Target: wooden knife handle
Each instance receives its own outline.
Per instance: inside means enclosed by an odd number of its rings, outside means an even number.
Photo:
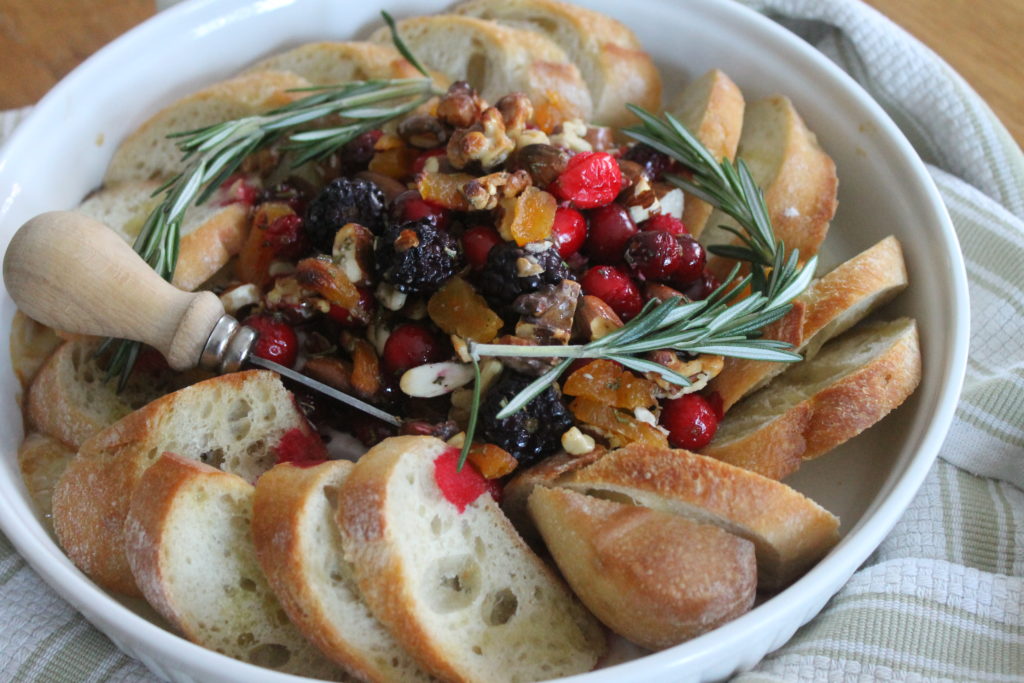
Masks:
[[[132,339],[153,346],[163,354],[173,369],[182,370],[196,365],[210,333],[224,312],[222,302],[212,292],[184,292],[165,281],[114,232],[98,221],[74,212],[48,212],[26,222],[12,238],[4,258],[3,275],[7,290],[19,308],[38,322],[67,332]]]

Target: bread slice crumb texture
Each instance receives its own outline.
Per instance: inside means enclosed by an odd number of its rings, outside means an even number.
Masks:
[[[553,573],[524,544],[492,498],[485,493],[461,512],[442,495],[434,479],[434,460],[449,448],[441,441],[428,437],[399,437],[386,440],[362,457],[340,493],[339,519],[362,591],[374,612],[405,647],[441,678],[464,681],[541,681],[592,669],[604,647],[604,638],[597,624]]]

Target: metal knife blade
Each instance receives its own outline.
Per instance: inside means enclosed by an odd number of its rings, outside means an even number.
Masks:
[[[298,382],[330,397],[354,407],[364,412],[395,426],[401,426],[401,421],[396,417],[366,402],[337,390],[332,387],[279,364],[251,354],[245,362],[266,369]]]

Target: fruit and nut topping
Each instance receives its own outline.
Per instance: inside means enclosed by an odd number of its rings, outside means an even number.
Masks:
[[[639,314],[647,301],[707,294],[704,252],[680,221],[683,194],[661,182],[672,165],[668,157],[643,145],[616,147],[609,131],[568,119],[546,129],[529,97],[512,92],[491,105],[464,82],[457,82],[430,108],[422,108],[396,121],[390,133],[369,130],[296,176],[262,189],[263,178],[279,177],[284,155],[259,157],[231,186],[250,188],[250,235],[222,297],[232,310],[245,312],[261,336],[255,352],[426,426],[448,424],[465,431],[473,403],[473,381],[479,382],[479,424],[467,458],[489,479],[500,478],[563,449],[576,454],[637,441],[654,444],[693,443],[713,430],[706,411],[678,403],[722,368],[718,363],[665,350],[648,353],[650,360],[691,379],[691,387],[680,387],[654,372],[636,372],[609,360],[580,359],[574,369],[536,393],[511,415],[500,414],[516,396],[560,362],[541,349],[600,340]],[[330,429],[352,432],[369,446],[392,431],[349,424],[346,411],[326,412]],[[497,344],[520,352],[473,361],[473,344]]]

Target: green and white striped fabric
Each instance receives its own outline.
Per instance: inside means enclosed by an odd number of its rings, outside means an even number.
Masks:
[[[1024,459],[1024,303],[1024,154],[978,95],[934,53],[866,5],[848,0],[742,0],[808,40],[864,86],[895,120],[925,160],[951,215],[966,261],[972,312],[970,356],[963,394],[952,429],[925,484],[892,533],[820,615],[783,647],[737,680],[747,683],[773,681],[880,680],[1024,681]]]
[[[1024,155],[982,100],[937,56],[879,14],[856,0],[741,0],[805,37],[865,86],[897,122],[926,161],[950,211],[967,262],[972,310],[972,340],[967,379],[955,423],[925,484],[889,537],[819,616],[753,670],[737,677],[740,682],[849,680],[1016,681],[1024,679],[1024,443],[1024,306],[1018,293],[1024,290]],[[0,673],[0,681],[140,681],[153,679],[143,666],[124,655],[43,584],[0,535]],[[0,118],[0,140],[20,118],[16,112]]]

